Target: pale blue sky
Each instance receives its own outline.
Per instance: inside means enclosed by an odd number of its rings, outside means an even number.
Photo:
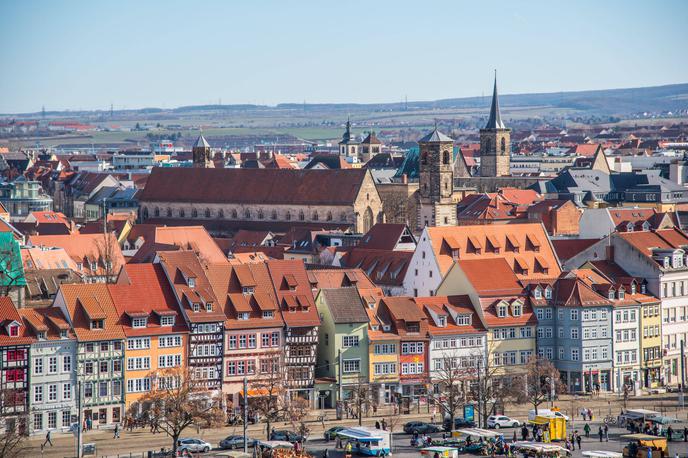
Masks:
[[[409,100],[425,100],[490,94],[493,68],[499,69],[500,93],[547,92],[670,84],[688,82],[688,1],[428,1],[325,1],[201,1],[148,0],[142,1],[68,1],[0,0],[0,113],[66,109],[108,109],[112,102],[116,108],[165,107],[216,102],[271,104],[282,102],[397,102],[407,95]]]

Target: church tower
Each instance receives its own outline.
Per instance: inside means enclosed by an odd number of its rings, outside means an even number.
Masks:
[[[419,179],[420,204],[418,227],[456,225],[456,206],[452,199],[454,182],[454,176],[453,139],[442,133],[436,128],[418,141],[420,150]]]
[[[339,143],[340,156],[351,157],[358,158],[359,148],[359,141],[358,143],[353,135],[352,137],[351,128],[351,124],[350,119],[347,119],[346,128],[341,140]]]
[[[491,109],[489,119],[485,128],[480,130],[480,155],[481,159],[480,174],[483,177],[494,177],[510,175],[510,156],[511,152],[510,135],[511,129],[506,128],[501,118],[498,96],[496,74],[495,75],[494,88]]]
[[[209,145],[201,133],[199,136],[192,149],[193,159],[193,168],[213,168],[214,166],[211,149]]]

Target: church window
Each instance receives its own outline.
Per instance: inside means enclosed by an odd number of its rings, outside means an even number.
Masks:
[[[277,218],[277,214],[276,210],[272,210],[271,217],[272,220],[276,220]]]
[[[218,210],[218,218],[223,219],[224,219],[224,213],[223,209],[219,209],[221,210]]]
[[[444,165],[446,165],[450,164],[450,155],[449,151],[444,151],[443,154],[443,159],[442,161]]]
[[[485,141],[485,148],[486,152],[489,152],[491,148],[491,142],[489,138],[488,137]]]
[[[144,219],[148,218],[148,208],[146,207],[144,207],[143,214]]]
[[[180,210],[179,208],[179,215],[181,218],[185,217],[185,211],[182,207]]]
[[[427,165],[427,152],[423,152],[423,153],[421,157],[421,162],[423,165]]]
[[[236,219],[238,217],[237,212],[234,208],[231,213],[231,217],[234,219]]]
[[[502,137],[501,140],[501,153],[504,154],[505,154],[506,150],[506,141],[504,137]]]
[[[300,211],[299,214],[299,220],[304,221],[305,219],[305,215],[303,211]]]
[[[285,218],[287,221],[291,220],[291,213],[288,211],[287,210],[285,217]]]
[[[168,207],[166,211],[166,215],[171,218],[172,216],[172,209]]]
[[[314,212],[312,217],[313,221],[318,221],[319,217],[318,213],[316,212]]]
[[[251,214],[250,209],[245,209],[244,214],[245,219],[249,219],[251,218]]]
[[[258,212],[258,219],[264,219],[264,214],[262,209],[259,209]]]
[[[347,221],[347,214],[344,212],[342,212],[340,216],[340,221],[344,221],[343,222]]]
[[[327,221],[331,221],[333,218],[333,216],[331,212],[327,212],[327,216],[326,217]]]
[[[210,218],[211,216],[211,210],[208,208],[206,208],[205,211],[205,216],[206,218]]]
[[[198,213],[197,209],[193,208],[192,211],[192,217],[194,218],[198,217]]]
[[[155,207],[154,211],[154,215],[157,217],[161,216],[160,215],[160,211],[159,207]]]

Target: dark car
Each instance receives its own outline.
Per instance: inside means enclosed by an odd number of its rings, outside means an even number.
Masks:
[[[270,440],[285,441],[293,443],[300,442],[304,441],[304,437],[291,431],[280,430],[278,431],[273,431],[270,436]]]
[[[227,437],[219,442],[219,447],[222,449],[234,449],[243,448],[244,440],[244,436],[234,435]],[[247,438],[247,443],[249,447],[253,447],[257,441],[257,440],[251,438]]]
[[[336,426],[329,429],[324,432],[324,438],[326,441],[333,440],[336,438],[336,434],[340,431],[345,429],[345,427],[340,426]]]
[[[465,428],[474,428],[476,425],[474,421],[469,421],[457,416],[454,420],[454,426],[452,429],[450,426],[450,418],[445,418],[443,425],[444,431],[450,431],[454,429]]]
[[[419,434],[426,434],[439,432],[439,428],[432,424],[421,422],[413,421],[415,422],[409,422],[404,425],[404,432],[408,434],[418,433]]]

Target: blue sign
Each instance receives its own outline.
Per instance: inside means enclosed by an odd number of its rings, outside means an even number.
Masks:
[[[467,421],[474,421],[475,416],[474,407],[473,405],[464,405],[464,419]]]

